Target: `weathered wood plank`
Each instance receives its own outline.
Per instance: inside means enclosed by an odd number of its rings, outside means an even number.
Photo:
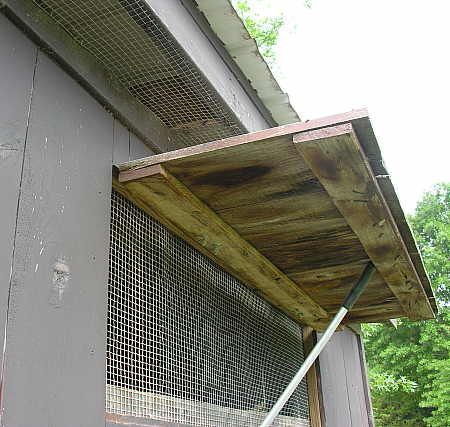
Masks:
[[[315,294],[313,299],[326,310],[336,310],[356,279],[353,266],[357,265],[358,269],[371,258],[357,233],[337,205],[333,197],[317,175],[300,153],[292,138],[301,129],[302,135],[314,132],[327,132],[338,123],[344,125],[350,122],[357,134],[363,141],[360,153],[368,170],[374,169],[384,174],[378,146],[365,110],[307,122],[294,124],[205,144],[143,159],[119,166],[121,179],[125,182],[144,179],[156,164],[162,165],[197,197],[208,206],[227,224],[307,293]],[[411,314],[415,307],[408,312],[393,303],[400,291],[395,295],[386,283],[386,278],[382,275],[368,287],[355,309],[362,309],[366,303],[368,314],[372,320],[377,306],[382,319],[389,313]],[[410,282],[402,292],[406,294],[403,298],[414,298],[413,293],[420,293],[420,278],[416,276],[416,282]],[[367,209],[359,212],[359,221],[364,224],[373,223],[373,212]],[[347,163],[346,169],[352,170],[354,160],[358,169],[360,159],[345,160],[346,152],[333,160],[340,164],[342,156]],[[325,270],[338,276],[334,277],[313,277],[316,272]],[[395,234],[393,244],[399,244],[408,256],[399,234]],[[397,219],[404,222],[404,217],[397,212],[394,220],[391,216],[394,226]],[[383,196],[379,188],[374,188],[373,193],[382,200]],[[339,269],[345,271],[348,266],[349,271],[340,277]],[[419,311],[415,317],[424,318],[424,312]],[[364,311],[358,311],[358,318],[363,319]],[[423,293],[416,298],[426,298]],[[398,263],[393,257],[390,263]],[[398,254],[390,253],[387,258]],[[314,136],[311,145],[316,143]],[[352,201],[356,198],[351,192]]]
[[[357,263],[353,270],[346,265],[331,268],[334,272],[333,277],[310,275],[308,271],[303,273],[288,275],[294,282],[301,283],[304,290],[315,300],[323,300],[322,305],[325,309],[331,313],[337,312],[345,298],[360,277],[365,265]],[[375,307],[382,312],[382,306],[394,303],[397,309],[401,312],[401,308],[395,297],[387,286],[385,286],[383,278],[376,272],[367,286],[364,292],[360,297],[350,312],[352,314],[357,312],[361,315]],[[322,298],[323,294],[327,296],[327,299]],[[354,266],[351,263],[350,267]]]
[[[260,252],[272,261],[276,265],[282,266],[283,271],[287,274],[303,272],[311,269],[329,267],[349,264],[366,260],[367,256],[358,239],[353,232],[347,230],[343,233],[337,233],[337,236],[330,233],[329,237],[302,240],[295,242],[277,246],[273,246],[266,249],[260,249]]]
[[[350,122],[350,121],[356,125],[366,120],[368,113],[366,109],[360,109],[341,114],[334,115],[312,120],[277,127],[210,142],[165,153],[160,154],[126,163],[119,166],[123,180],[133,180],[146,175],[145,168],[157,164],[171,162],[178,159],[184,160],[189,157],[201,155],[202,156],[214,155],[217,150],[227,149],[242,145],[281,137],[301,132],[333,125]]]
[[[301,133],[294,136],[294,143],[303,157],[326,190],[350,226],[357,235],[367,253],[400,303],[408,317],[412,319],[425,319],[434,317],[434,313],[390,211],[354,132],[350,123]]]
[[[263,256],[185,187],[182,183],[175,178],[160,165],[155,165],[152,173],[145,178],[138,181],[129,181],[120,185],[126,189],[128,196],[147,212],[159,220],[181,237],[211,258],[228,271],[248,285],[258,290],[267,299],[275,305],[288,312],[290,316],[303,323],[317,327],[322,327],[322,320],[327,318],[327,313],[283,273]]]

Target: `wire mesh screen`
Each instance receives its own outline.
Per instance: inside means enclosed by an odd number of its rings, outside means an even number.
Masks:
[[[144,0],[33,0],[43,9],[75,40],[86,49],[138,100],[157,115],[170,130],[175,147],[191,145],[239,134],[245,131],[238,123],[229,109],[224,106],[201,74],[186,56],[170,33],[163,27]]]
[[[107,412],[117,414],[198,426],[254,426],[259,424],[303,361],[302,329],[283,313],[276,309],[210,260],[119,194],[113,191],[112,199],[107,364]],[[284,408],[275,425],[290,426],[309,426],[307,391],[304,381]]]

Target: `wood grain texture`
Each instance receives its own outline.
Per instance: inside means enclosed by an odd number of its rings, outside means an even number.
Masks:
[[[365,110],[305,122],[293,124],[187,148],[118,165],[118,176],[123,185],[146,180],[158,165],[162,166],[241,237],[294,282],[298,288],[331,314],[337,310],[361,273],[363,267],[374,255],[368,253],[367,239],[353,226],[336,201],[344,198],[329,189],[328,185],[299,150],[294,135],[304,135],[305,143],[315,147],[325,138],[347,138],[349,126],[362,142],[353,158],[342,143],[331,155],[331,160],[321,165],[327,171],[331,168],[357,173],[353,180],[366,189],[361,180],[366,179],[369,183],[372,169],[384,174],[379,149]],[[382,274],[376,274],[360,299],[344,321],[374,321],[396,316],[408,315],[412,318],[429,318],[432,314],[426,295],[421,289],[421,276],[393,292],[397,278],[387,277],[386,266]],[[396,221],[405,221],[398,211],[393,219],[387,205],[375,212],[371,204],[364,210],[364,194],[351,193],[350,201],[358,210],[356,217],[362,227],[376,223],[373,229],[383,233],[388,224],[395,231]],[[397,251],[385,254],[392,267],[389,274],[400,274],[405,270],[412,278],[420,258],[405,266],[397,257]],[[389,244],[397,245],[406,260],[414,242],[408,241],[408,247],[403,246],[401,233],[395,232]],[[377,200],[383,201],[382,189],[372,185],[370,194]],[[335,192],[345,192],[347,183],[336,182]],[[361,168],[367,177],[355,172]],[[376,234],[376,245],[382,242]],[[378,253],[384,254],[383,246]],[[386,283],[389,278],[391,286]]]
[[[323,129],[305,132],[293,136],[296,147],[326,190],[335,204],[359,239],[370,258],[398,300],[407,316],[412,319],[425,319],[435,317],[432,308],[390,211],[384,199],[371,169],[365,157],[351,124],[344,124]]]
[[[323,321],[328,317],[325,311],[283,273],[271,263],[252,246],[242,238],[216,214],[187,189],[183,184],[160,165],[155,165],[152,172],[144,179],[122,183],[126,190],[128,196],[147,212],[163,223],[171,230],[212,259],[229,272],[249,286],[256,289],[267,299],[276,306],[281,307],[292,317],[298,321],[318,328],[323,326]]]
[[[242,145],[285,136],[309,130],[325,127],[342,123],[365,121],[367,119],[368,113],[366,109],[359,109],[340,114],[334,115],[312,120],[266,129],[259,131],[219,140],[164,153],[119,165],[119,169],[123,180],[128,180],[137,179],[141,176],[146,176],[145,168],[156,164],[169,162],[179,159],[183,159],[193,156],[210,154],[215,155],[215,151]]]

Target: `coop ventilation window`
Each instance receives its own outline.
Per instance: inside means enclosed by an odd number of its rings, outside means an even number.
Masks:
[[[112,197],[110,272],[108,303],[107,387],[106,409],[108,413],[200,426],[255,426],[259,424],[295,373],[303,360],[302,330],[298,325],[195,249],[173,234],[169,230],[114,191]],[[283,410],[276,425],[289,426],[309,426],[306,383],[302,383]]]
[[[176,147],[187,146],[244,133],[243,129],[229,109],[223,103],[199,71],[186,56],[174,38],[163,26],[144,0],[32,0],[39,6],[78,43],[95,57],[111,74],[118,81],[140,102],[155,113],[164,124],[170,129],[171,137]]]

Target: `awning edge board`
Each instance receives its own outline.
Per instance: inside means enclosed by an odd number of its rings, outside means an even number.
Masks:
[[[296,147],[313,172],[330,196],[336,206],[360,240],[364,248],[409,318],[414,320],[434,318],[434,313],[399,231],[366,158],[351,123],[347,123],[330,127],[298,133],[292,137]]]

